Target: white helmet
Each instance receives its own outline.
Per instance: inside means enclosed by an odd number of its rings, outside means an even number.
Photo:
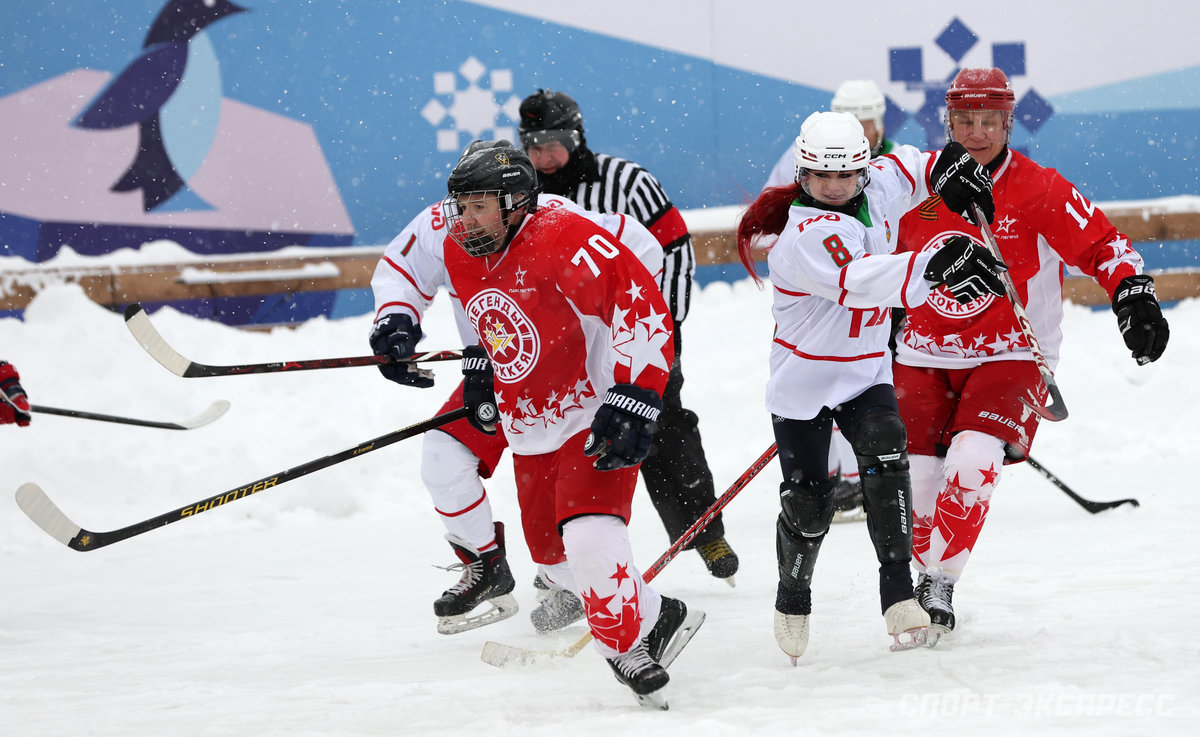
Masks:
[[[886,98],[875,82],[870,80],[849,80],[842,83],[835,92],[831,105],[831,111],[850,113],[860,120],[873,120],[879,129],[883,130],[883,120],[886,107]]]
[[[844,171],[865,170],[871,157],[870,145],[865,136],[861,123],[851,114],[840,112],[814,112],[802,123],[801,134],[796,138],[793,148],[795,163],[795,177],[798,182],[804,170],[830,171]]]

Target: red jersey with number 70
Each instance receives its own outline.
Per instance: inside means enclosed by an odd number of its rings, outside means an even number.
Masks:
[[[993,194],[996,210],[991,228],[1041,348],[1051,368],[1057,364],[1062,340],[1062,269],[1065,264],[1071,271],[1093,277],[1111,298],[1121,279],[1142,272],[1143,261],[1126,236],[1115,229],[1106,216],[1055,170],[1043,167],[1011,149],[993,177]],[[972,367],[992,360],[1033,360],[1007,297],[987,295],[965,305],[957,303],[944,287],[937,288],[924,304],[907,311],[905,327],[898,342],[897,360],[906,365],[952,369]],[[981,231],[947,209],[939,197],[933,197],[904,216],[899,225],[899,249],[920,252],[958,233],[983,244]]]
[[[526,217],[521,229],[504,252],[484,257],[470,257],[448,236],[443,244],[447,275],[494,368],[497,405],[506,439],[515,454],[532,455],[556,451],[568,438],[588,428],[607,390],[617,383],[631,383],[662,394],[674,356],[673,323],[656,282],[636,256],[609,233],[583,217],[563,209],[543,208]]]

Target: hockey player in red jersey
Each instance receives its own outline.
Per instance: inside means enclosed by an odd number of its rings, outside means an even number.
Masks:
[[[523,530],[532,558],[581,597],[595,645],[620,681],[630,687],[643,703],[665,706],[661,690],[669,680],[666,668],[702,622],[703,615],[647,586],[634,563],[627,529],[638,466],[649,451],[674,353],[670,315],[653,277],[627,247],[590,221],[566,210],[537,208],[536,176],[527,156],[504,140],[468,152],[450,174],[445,209],[450,231],[443,249],[449,280],[482,344],[463,350],[464,398],[471,422],[486,433],[501,426],[512,451]]]
[[[921,306],[908,311],[906,325],[900,337],[894,375],[900,407],[908,430],[914,500],[914,563],[920,572],[916,594],[932,618],[931,643],[955,627],[952,593],[981,531],[1004,464],[1022,461],[1028,456],[1039,418],[1021,404],[1023,399],[1045,403],[1045,390],[1013,310],[1006,299],[985,295],[965,305],[936,292]],[[1155,297],[1153,278],[1143,273],[1143,261],[1125,236],[1063,176],[1009,149],[1015,97],[1002,70],[994,68],[960,70],[947,93],[947,138],[962,145],[991,174],[995,207],[994,234],[1038,342],[1051,369],[1057,364],[1061,342],[1063,265],[1093,277],[1109,296],[1125,343],[1139,364],[1161,357],[1170,332]],[[980,229],[965,225],[956,208],[935,197],[904,217],[898,230],[902,249],[919,253],[950,236],[963,236],[982,244]]]
[[[905,432],[892,387],[889,307],[919,306],[935,286],[944,284],[957,299],[969,300],[980,292],[1003,293],[996,262],[984,249],[961,237],[919,254],[895,254],[894,228],[903,214],[928,197],[931,186],[964,208],[974,203],[990,211],[989,181],[982,167],[959,166],[964,149],[951,145],[938,156],[905,145],[873,162],[862,125],[848,112],[821,112],[807,118],[795,143],[794,183],[765,189],[741,218],[736,235],[742,262],[757,280],[751,250],[762,236],[779,235],[768,255],[775,323],[766,396],[783,474],[777,530],[778,585],[773,627],[779,647],[795,662],[808,646],[811,584],[817,557],[835,510],[828,464],[832,424],[836,421],[855,451],[861,478],[869,535],[877,556],[881,610],[896,650],[923,644],[930,619],[915,600],[911,570],[911,507]]]
[[[20,377],[14,366],[6,361],[0,361],[0,391],[3,395],[0,399],[0,424],[16,424],[20,427],[28,426],[31,420],[29,399],[20,383]]]

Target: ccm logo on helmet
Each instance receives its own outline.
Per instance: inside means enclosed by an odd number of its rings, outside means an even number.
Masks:
[[[848,157],[848,155],[844,153],[825,153],[822,158],[829,159],[844,159]]]

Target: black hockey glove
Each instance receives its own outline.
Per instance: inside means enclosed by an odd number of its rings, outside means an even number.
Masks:
[[[1169,326],[1162,313],[1158,302],[1153,278],[1145,274],[1125,277],[1118,285],[1112,304],[1124,342],[1140,365],[1155,361],[1164,353],[1169,337]]]
[[[376,322],[370,337],[370,344],[375,355],[401,361],[414,355],[417,343],[422,336],[421,328],[406,314],[393,313],[385,316]],[[433,372],[422,369],[411,363],[389,363],[379,365],[380,371],[385,378],[401,384],[421,388],[428,388],[434,385]]]
[[[31,420],[30,405],[25,391],[19,382],[19,375],[13,366],[5,361],[0,361],[0,392],[3,392],[7,401],[0,399],[0,424],[10,424],[15,422],[19,427],[29,426]]]
[[[635,466],[645,460],[649,454],[659,415],[664,407],[661,397],[653,391],[631,384],[617,384],[610,389],[592,421],[590,433],[585,443],[584,452],[586,456],[599,456],[593,465],[597,470],[606,471]]]
[[[966,236],[956,235],[946,239],[943,246],[931,257],[923,276],[935,287],[944,284],[960,304],[967,304],[980,297],[990,294],[1001,296],[1005,294],[1005,288],[999,274],[1006,270],[1006,266],[992,255],[989,251]]]
[[[468,411],[468,422],[476,429],[488,435],[494,435],[496,431],[495,425],[498,415],[494,390],[494,371],[485,349],[478,344],[463,348],[461,365],[464,378],[463,394],[464,404]]]
[[[952,141],[943,148],[934,165],[930,175],[932,191],[941,197],[950,210],[959,214],[970,223],[978,226],[971,205],[976,203],[980,208],[989,224],[993,221],[995,210],[992,194],[992,180],[985,168],[976,162],[960,143]]]

